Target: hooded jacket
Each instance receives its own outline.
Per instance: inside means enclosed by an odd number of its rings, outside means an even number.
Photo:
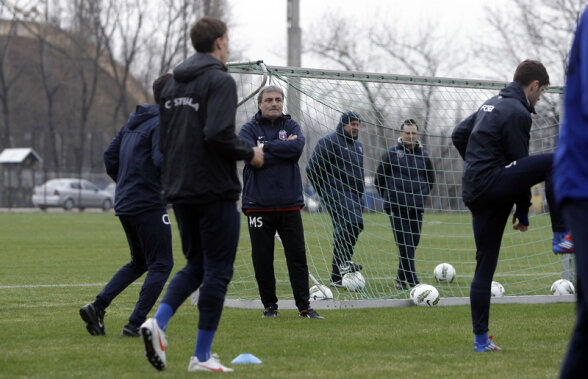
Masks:
[[[566,83],[564,91],[564,107],[563,118],[560,129],[554,163],[555,168],[554,179],[554,193],[559,204],[566,199],[588,199],[588,91],[588,10],[585,10],[579,22],[570,52]]]
[[[165,200],[173,203],[202,204],[222,200],[238,200],[241,190],[241,186],[238,178],[236,161],[253,159],[253,149],[235,135],[235,120],[237,101],[237,93],[235,81],[226,71],[226,67],[217,59],[208,54],[196,53],[173,70],[173,80],[168,81],[161,94],[160,107],[161,118],[159,144],[163,157],[162,181]]]
[[[263,143],[264,159],[264,166],[258,169],[246,163],[243,172],[243,190],[242,207],[244,211],[250,209],[281,209],[298,206],[303,207],[304,203],[302,191],[302,184],[298,162],[304,148],[305,140],[299,124],[288,115],[283,114],[277,119],[273,121],[261,116],[261,111],[258,111],[249,122],[243,125],[238,135],[251,146],[256,146],[258,142]],[[297,135],[297,139],[291,140],[285,140],[292,135]]]
[[[466,205],[471,204],[482,197],[497,179],[502,169],[513,162],[529,155],[530,130],[532,125],[531,113],[535,113],[534,109],[530,104],[521,85],[512,81],[495,96],[486,101],[478,110],[456,126],[452,134],[452,141],[465,162],[462,180],[462,196]],[[530,190],[516,200],[517,209],[526,212],[530,204],[531,195]]]
[[[107,173],[116,183],[115,202],[115,210],[117,215],[132,215],[152,210],[165,208],[161,195],[160,171],[163,158],[158,148],[159,107],[154,104],[144,104],[136,107],[136,112],[131,114],[129,119],[117,134],[104,152],[104,161]]]
[[[354,224],[363,224],[361,198],[364,194],[365,188],[363,161],[363,144],[345,131],[340,121],[335,132],[320,139],[316,146],[306,169],[307,177],[332,214],[337,214],[341,220]]]
[[[427,195],[432,191],[435,181],[435,173],[427,152],[423,148],[420,141],[411,149],[405,146],[403,139],[399,137],[397,145],[392,147],[385,153],[384,153],[376,170],[375,185],[380,195],[384,201],[384,208],[388,212],[394,208],[412,208],[420,211],[424,210]]]

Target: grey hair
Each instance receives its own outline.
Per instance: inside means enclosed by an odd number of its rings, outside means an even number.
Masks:
[[[283,100],[285,97],[283,90],[279,87],[274,85],[270,85],[265,87],[260,91],[260,92],[258,96],[258,104],[261,104],[263,95],[266,92],[277,92],[281,94]]]

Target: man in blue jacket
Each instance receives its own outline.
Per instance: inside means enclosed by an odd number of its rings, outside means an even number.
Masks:
[[[395,285],[397,289],[404,290],[419,284],[414,262],[415,251],[420,239],[424,209],[427,197],[432,190],[435,182],[435,175],[431,161],[418,138],[418,125],[414,119],[406,119],[401,126],[401,135],[396,146],[390,148],[383,156],[376,170],[375,185],[384,202],[384,208],[389,215],[396,243],[399,253],[399,263]]]
[[[260,146],[264,153],[264,165],[260,169],[246,163],[243,173],[243,184],[242,209],[248,219],[249,232],[251,241],[253,265],[262,303],[264,307],[263,317],[276,317],[278,313],[278,302],[274,269],[274,252],[275,236],[277,231],[283,245],[294,298],[300,317],[315,319],[324,319],[309,306],[309,274],[306,256],[303,225],[300,211],[304,204],[299,166],[298,161],[302,153],[305,141],[299,124],[283,112],[284,92],[278,86],[266,86],[258,94],[258,111],[249,122],[242,126],[239,135],[251,146]]]
[[[159,106],[155,104],[138,105],[136,110],[106,149],[104,158],[107,174],[116,182],[115,203],[115,211],[125,231],[132,259],[116,273],[100,293],[96,296],[96,300],[80,309],[80,315],[85,322],[88,332],[93,335],[105,335],[104,320],[105,310],[119,293],[147,272],[138,300],[127,325],[123,327],[121,336],[139,337],[139,329],[158,298],[169,276],[173,266],[173,259],[170,223],[165,204],[161,198],[161,188],[160,171],[163,158],[158,147]],[[165,74],[153,82],[154,101],[158,102],[162,90],[167,81],[171,78],[171,74]]]
[[[195,290],[199,289],[198,307],[199,317],[195,349],[189,361],[188,371],[229,372],[233,370],[221,364],[217,357],[211,354],[211,347],[221,318],[227,287],[232,277],[240,229],[240,216],[236,206],[241,188],[237,173],[237,160],[247,160],[255,167],[263,166],[263,154],[260,148],[253,148],[235,135],[235,119],[237,104],[236,82],[227,72],[225,65],[228,55],[228,32],[225,22],[213,17],[202,17],[190,28],[190,38],[196,52],[173,70],[173,77],[163,89],[160,104],[161,115],[159,145],[164,157],[162,168],[164,199],[172,204],[180,232],[183,252],[187,260],[186,265],[174,275],[154,316],[143,323],[141,330],[147,359],[159,371],[167,366],[165,347],[167,343],[165,332],[169,321],[179,307]]]
[[[584,377],[586,373],[586,357],[588,357],[588,304],[587,300],[588,290],[588,228],[586,223],[588,216],[588,58],[588,8],[586,8],[580,18],[570,52],[564,96],[564,109],[555,160],[554,179],[555,195],[565,217],[566,225],[569,226],[574,237],[576,259],[577,293],[576,322],[566,356],[561,367],[560,378],[567,379]]]
[[[473,230],[476,246],[476,267],[470,290],[470,299],[473,327],[475,337],[473,350],[477,352],[497,351],[501,349],[488,338],[488,326],[492,280],[497,265],[499,252],[504,229],[514,204],[516,208],[512,220],[514,229],[525,233],[529,226],[528,212],[531,196],[530,187],[545,180],[546,195],[549,206],[553,232],[565,236],[565,226],[555,204],[553,195],[552,178],[553,152],[529,156],[529,142],[532,123],[531,113],[535,113],[535,106],[549,83],[549,76],[542,63],[534,60],[525,60],[518,65],[512,82],[497,95],[488,100],[474,113],[459,124],[452,133],[453,143],[465,161],[462,183],[463,199],[473,215]]]
[[[331,278],[331,285],[335,287],[342,287],[342,276],[347,273],[361,270],[362,266],[353,262],[354,247],[363,228],[362,204],[361,199],[364,193],[365,185],[363,163],[363,146],[358,139],[360,124],[360,118],[355,112],[350,111],[342,113],[335,132],[320,139],[317,144],[306,169],[308,179],[321,198],[331,218],[333,226],[333,254]]]

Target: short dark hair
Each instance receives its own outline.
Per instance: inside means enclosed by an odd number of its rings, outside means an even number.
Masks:
[[[401,130],[404,131],[404,126],[407,125],[414,125],[417,129],[418,130],[419,128],[417,122],[413,119],[405,119],[401,125]]]
[[[155,99],[155,103],[159,103],[160,97],[161,97],[161,93],[163,89],[166,84],[173,76],[171,73],[165,73],[157,78],[153,83],[152,87],[154,99]]]
[[[277,92],[281,94],[282,98],[283,101],[285,97],[284,92],[280,87],[274,85],[270,85],[265,87],[264,87],[260,92],[258,96],[258,104],[261,104],[263,95],[266,92]]]
[[[545,86],[549,85],[549,76],[545,67],[540,61],[527,59],[522,62],[518,65],[514,74],[513,81],[517,82],[522,86],[526,86],[535,80],[539,81],[540,86]]]
[[[192,26],[190,30],[190,38],[193,46],[197,52],[206,53],[214,52],[214,43],[217,38],[222,38],[227,32],[227,26],[223,21],[214,17],[206,16],[201,18],[194,24]]]

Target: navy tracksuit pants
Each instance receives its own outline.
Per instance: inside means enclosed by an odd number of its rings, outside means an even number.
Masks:
[[[364,228],[363,224],[357,224],[346,222],[341,222],[339,217],[335,215],[331,215],[334,229],[333,232],[333,254],[331,280],[333,282],[342,280],[340,269],[341,266],[352,260],[354,252],[354,247],[358,239],[359,235]]]
[[[473,215],[473,229],[476,246],[476,267],[470,290],[470,300],[474,334],[485,334],[488,330],[488,326],[491,291],[491,284],[498,260],[499,252],[504,231],[507,221],[516,199],[527,192],[533,185],[545,181],[546,196],[549,207],[553,232],[565,232],[565,224],[557,207],[554,200],[552,178],[553,152],[523,158],[504,168],[497,180],[482,196],[473,203],[467,204]]]
[[[419,283],[416,273],[415,265],[414,261],[415,257],[415,252],[420,240],[423,216],[423,211],[419,209],[403,207],[402,208],[394,207],[391,210],[390,219],[396,243],[399,253],[399,264],[397,272],[397,279],[408,282],[412,286]]]
[[[220,321],[228,285],[233,275],[233,270],[240,230],[240,217],[235,201],[219,201],[206,204],[177,204],[173,206],[181,237],[183,253],[187,260],[186,265],[174,275],[161,302],[170,305],[175,312],[186,299],[199,288],[199,297],[198,301],[199,317],[198,328],[205,330],[216,330]]]
[[[261,300],[265,308],[277,305],[276,284],[274,269],[274,262],[275,232],[279,235],[283,246],[291,285],[295,302],[299,311],[309,309],[309,273],[307,264],[303,225],[300,210],[278,211],[258,211],[252,210],[247,212],[248,223],[252,249],[252,260]]]
[[[131,284],[147,272],[138,300],[129,320],[129,326],[138,328],[146,319],[147,315],[157,300],[168,278],[173,267],[173,258],[170,221],[166,209],[149,211],[134,215],[120,215],[119,219],[125,231],[130,249],[131,260],[118,271],[96,297],[95,306],[101,309],[105,309],[109,306],[113,299]]]
[[[562,209],[566,223],[570,229],[573,237],[576,260],[577,279],[576,288],[577,297],[576,322],[571,340],[561,369],[560,376],[563,379],[582,378],[586,373],[585,359],[588,355],[588,303],[586,297],[588,293],[588,229],[586,221],[588,216],[588,200],[584,199],[578,200],[565,200]]]

